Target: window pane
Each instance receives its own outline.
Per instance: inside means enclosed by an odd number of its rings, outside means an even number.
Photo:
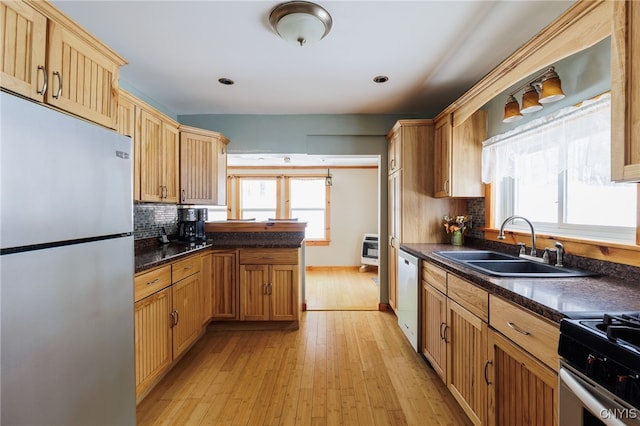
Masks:
[[[557,222],[558,214],[558,185],[556,176],[541,176],[539,170],[536,166],[542,162],[557,157],[557,148],[540,152],[535,152],[520,156],[515,162],[518,177],[515,181],[514,208],[514,213],[525,217],[534,222]]]
[[[324,210],[325,206],[325,182],[324,177],[320,179],[291,179],[290,186],[291,199],[290,201],[291,209],[302,208],[315,208]]]
[[[305,233],[306,239],[312,239],[321,240],[326,238],[325,229],[326,189],[324,177],[323,178],[290,179],[290,212],[291,218],[297,218],[299,221],[307,223]]]
[[[272,209],[275,211],[277,199],[276,198],[276,179],[242,179],[241,184],[242,209],[263,208]]]
[[[241,218],[245,219],[254,218],[258,221],[267,220],[270,218],[275,218],[277,202],[277,183],[276,179],[241,179]]]
[[[305,230],[305,237],[308,239],[325,239],[325,215],[324,210],[320,211],[308,210],[292,210],[291,214],[302,222],[306,222],[307,226]]]

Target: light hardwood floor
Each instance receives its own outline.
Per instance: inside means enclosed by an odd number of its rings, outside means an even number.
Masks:
[[[137,409],[138,424],[197,425],[464,425],[471,424],[439,378],[411,348],[399,329],[394,315],[390,312],[368,311],[317,311],[302,313],[299,331],[209,331],[142,402]]]
[[[347,269],[343,268],[333,269],[312,269],[306,271],[305,283],[307,310],[378,310],[379,298],[379,285],[373,280],[378,278],[378,271],[361,272],[356,268]]]

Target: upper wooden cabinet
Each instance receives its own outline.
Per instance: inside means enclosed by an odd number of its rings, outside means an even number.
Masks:
[[[153,110],[140,106],[136,106],[136,131],[135,138],[140,148],[140,201],[178,203],[178,189],[179,145],[178,124]]]
[[[613,19],[611,61],[612,129],[611,150],[611,176],[613,181],[635,181],[640,182],[640,57],[637,53],[640,48],[640,29],[637,25],[640,21],[640,3],[632,1],[618,1],[613,3]]]
[[[3,26],[0,32],[0,60],[2,87],[35,100],[46,103],[109,128],[116,128],[118,79],[120,66],[127,62],[68,18],[48,2],[1,2],[0,16]]]
[[[437,118],[434,125],[434,197],[484,197],[484,189],[481,178],[481,159],[482,143],[487,137],[487,116],[485,111],[479,110],[458,125],[454,126],[451,114],[445,114]]]
[[[230,142],[225,136],[217,132],[209,131],[186,126],[180,126],[180,203],[193,204],[226,205],[227,156],[226,145]]]

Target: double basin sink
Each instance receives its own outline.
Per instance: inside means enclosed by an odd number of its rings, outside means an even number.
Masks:
[[[557,267],[551,264],[541,263],[494,251],[478,250],[470,251],[439,251],[434,253],[440,256],[464,266],[468,267],[484,274],[501,277],[546,278],[557,278],[580,277],[598,275],[593,272],[562,267]]]

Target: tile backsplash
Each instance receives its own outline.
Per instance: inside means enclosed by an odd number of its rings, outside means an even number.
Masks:
[[[167,234],[173,235],[178,233],[177,205],[173,204],[151,203],[134,203],[134,239],[137,240],[151,238],[160,236],[162,227],[165,227]]]

